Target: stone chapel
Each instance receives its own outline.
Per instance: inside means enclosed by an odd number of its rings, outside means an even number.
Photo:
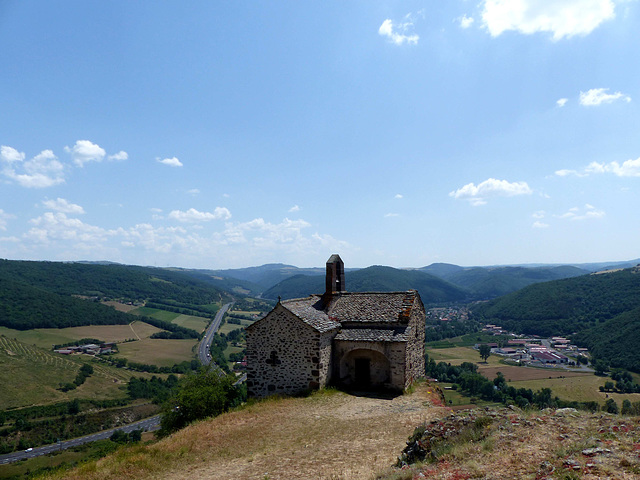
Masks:
[[[278,302],[272,311],[246,329],[247,359],[247,387],[249,396],[260,397],[276,394],[294,394],[331,385],[357,389],[386,389],[402,391],[417,379],[424,376],[425,309],[417,291],[356,293],[345,291],[344,264],[339,255],[333,254],[326,263],[326,288],[324,294]]]

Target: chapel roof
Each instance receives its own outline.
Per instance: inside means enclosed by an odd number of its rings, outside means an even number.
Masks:
[[[389,329],[387,328],[350,328],[344,329],[338,333],[334,340],[373,342],[407,342],[411,333],[411,327],[404,326]]]
[[[327,303],[322,295],[314,295],[304,298],[282,301],[281,305],[306,323],[322,333],[348,324],[375,324],[400,325],[407,324],[415,301],[419,294],[414,290],[404,292],[342,292],[333,294]]]

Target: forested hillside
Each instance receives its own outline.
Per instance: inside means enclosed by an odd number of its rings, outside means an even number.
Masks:
[[[345,273],[346,290],[353,292],[380,291],[405,291],[411,289],[417,289],[424,303],[433,303],[461,301],[467,298],[467,293],[462,289],[433,276],[416,270],[401,270],[389,267],[374,266],[363,269]],[[314,293],[319,294],[325,291],[325,277],[298,275],[281,282],[264,293],[263,297],[274,299],[279,296],[284,299],[304,297]]]
[[[35,262],[0,260],[0,325],[22,330],[36,328],[57,328],[83,325],[128,324],[132,317],[99,303],[97,299],[112,298],[133,301],[149,300],[170,305],[182,305],[205,306],[226,301],[230,298],[228,294],[185,273],[161,269],[116,265],[105,265],[47,262]],[[170,328],[163,324],[160,328]]]
[[[140,300],[151,298],[168,299],[195,304],[206,304],[228,299],[228,294],[185,272],[164,269],[113,264],[106,265],[74,263],[17,261],[0,260],[0,280],[10,280],[46,290],[53,293],[68,295],[94,296]]]

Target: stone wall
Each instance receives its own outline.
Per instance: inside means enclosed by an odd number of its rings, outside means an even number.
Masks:
[[[425,335],[426,315],[422,303],[419,299],[415,301],[419,303],[413,307],[409,323],[411,327],[412,333],[411,337],[407,344],[405,389],[415,381],[420,378],[424,378],[425,374],[425,364],[424,360],[425,354]]]
[[[248,395],[254,397],[262,397],[275,394],[295,394],[308,389],[315,389],[325,385],[330,379],[329,371],[330,361],[327,357],[327,344],[331,346],[331,334],[321,334],[297,318],[282,306],[278,304],[268,315],[247,329],[247,385]]]

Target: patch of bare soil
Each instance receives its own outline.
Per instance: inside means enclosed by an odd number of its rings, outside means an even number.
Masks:
[[[162,447],[185,449],[199,458],[191,463],[186,473],[182,467],[166,473],[163,478],[181,480],[187,475],[191,479],[355,479],[372,478],[376,472],[394,463],[415,425],[440,416],[445,412],[438,391],[426,385],[420,385],[414,393],[393,397],[378,397],[349,395],[344,393],[320,394],[310,398],[292,399],[261,403],[240,412],[235,412],[189,428],[168,439]]]

